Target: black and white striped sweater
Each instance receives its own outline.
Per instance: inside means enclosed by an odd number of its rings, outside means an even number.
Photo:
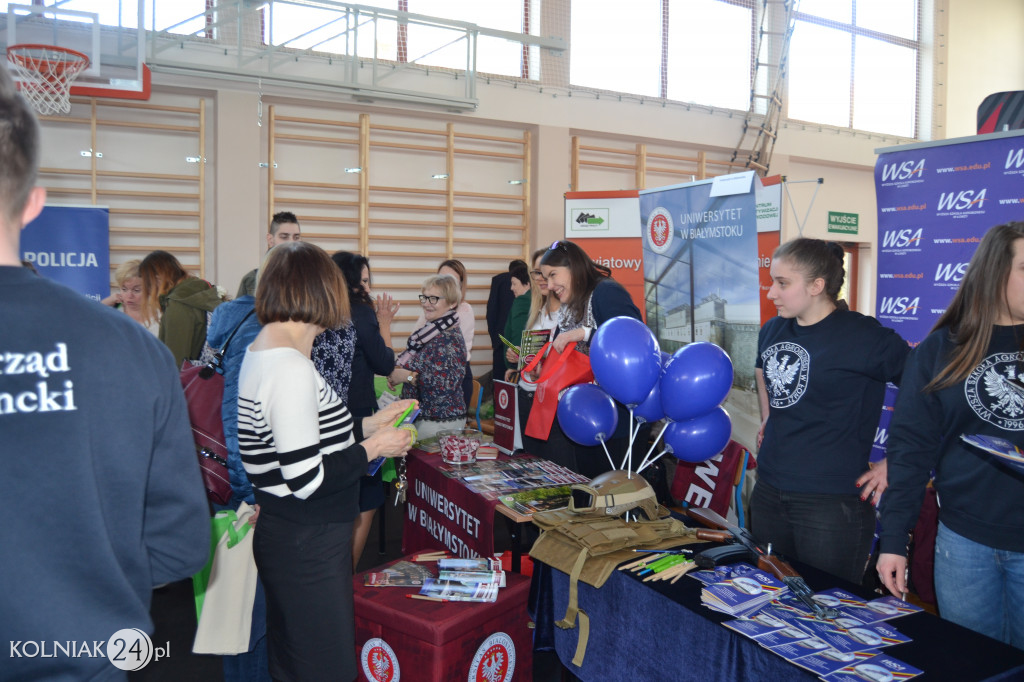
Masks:
[[[351,521],[358,513],[358,482],[367,470],[367,453],[356,441],[361,435],[361,429],[337,395],[321,378],[310,359],[294,348],[275,348],[261,351],[247,350],[239,376],[238,429],[240,455],[262,513],[269,513],[299,523],[317,523]]]

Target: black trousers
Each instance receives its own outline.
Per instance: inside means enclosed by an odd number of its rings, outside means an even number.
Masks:
[[[751,531],[761,543],[772,543],[773,551],[789,558],[798,560],[859,585],[863,580],[870,553],[876,522],[874,506],[860,499],[858,495],[800,493],[780,490],[759,479],[753,491],[750,505]]]
[[[253,544],[254,558],[266,591],[269,670],[273,679],[287,682],[303,680],[354,680],[358,672],[354,646],[354,605],[352,587],[352,522],[313,525],[299,524],[263,513],[256,526]]]

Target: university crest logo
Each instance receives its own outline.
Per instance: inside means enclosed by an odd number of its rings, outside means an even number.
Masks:
[[[762,367],[770,405],[776,408],[787,408],[797,403],[806,391],[809,373],[810,357],[804,348],[794,343],[785,342],[772,345],[762,353]]]
[[[998,353],[986,357],[967,378],[964,386],[965,396],[970,406],[978,417],[1000,428],[1010,431],[1024,431],[1024,386],[1017,354],[1013,353]]]

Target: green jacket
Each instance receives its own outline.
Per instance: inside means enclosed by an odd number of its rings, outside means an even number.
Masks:
[[[158,337],[172,352],[177,367],[181,367],[184,359],[199,359],[205,341],[207,328],[207,314],[215,309],[222,301],[215,288],[204,280],[194,276],[190,276],[180,282],[170,291],[159,299],[162,312]]]
[[[532,298],[531,292],[528,290],[514,299],[504,330],[503,335],[510,342],[517,345],[521,344],[522,333],[525,329],[528,321]],[[506,366],[510,369],[516,369],[519,363],[509,363],[506,358]]]

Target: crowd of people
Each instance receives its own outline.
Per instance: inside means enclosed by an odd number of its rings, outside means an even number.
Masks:
[[[220,364],[226,382],[222,407],[232,498],[223,508],[255,505],[253,552],[260,576],[248,654],[225,658],[225,680],[353,679],[356,674],[351,576],[385,492],[379,473],[368,476],[370,462],[404,456],[413,444],[411,433],[393,424],[409,406],[418,406],[420,439],[466,424],[476,316],[466,299],[468,272],[459,260],[446,260],[421,284],[419,318],[400,353],[393,348],[392,325],[399,306],[388,294],[373,294],[371,264],[363,254],[325,251],[301,238],[299,219],[290,212],[272,216],[263,263],[244,277],[233,300],[162,250],[118,267],[115,293],[98,306],[20,266],[18,233],[42,208],[46,192],[37,186],[38,124],[4,70],[0,69],[0,312],[9,323],[0,328],[0,348],[45,358],[36,373],[2,376],[2,395],[15,396],[2,416],[12,455],[0,460],[0,485],[5,509],[39,512],[2,515],[0,543],[19,551],[0,553],[0,571],[16,589],[0,597],[0,640],[33,636],[51,641],[103,640],[122,627],[149,629],[151,589],[195,574],[208,559],[210,510],[201,485],[177,371],[230,341]],[[1024,649],[1024,478],[974,451],[958,439],[961,432],[1000,436],[1023,446],[1024,373],[1024,222],[996,226],[983,237],[951,305],[916,349],[873,318],[851,311],[838,296],[845,277],[841,247],[804,237],[782,244],[772,257],[770,299],[779,312],[759,333],[755,375],[762,421],[758,437],[759,477],[751,498],[751,531],[780,553],[859,584],[868,570],[877,518],[881,523],[877,572],[883,585],[898,597],[906,592],[907,543],[930,478],[942,500],[935,554],[935,587],[941,616]],[[598,326],[617,316],[643,319],[630,294],[577,244],[561,239],[493,278],[488,333],[517,342],[528,329],[548,331],[552,353],[571,345],[584,354]],[[554,421],[547,439],[524,436],[524,449],[593,478],[609,468],[600,448],[577,445]],[[103,677],[106,659],[11,659],[16,677]],[[529,421],[537,376],[520,372],[516,351],[502,347],[494,356],[495,378],[517,381],[520,422]],[[884,461],[868,462],[887,381],[901,385]],[[400,399],[378,408],[374,377],[402,387]],[[625,449],[629,420],[624,411],[608,449]],[[985,389],[1017,410],[989,410],[977,396]],[[31,397],[41,390],[52,409],[30,410]],[[636,440],[644,448],[650,426]]]

